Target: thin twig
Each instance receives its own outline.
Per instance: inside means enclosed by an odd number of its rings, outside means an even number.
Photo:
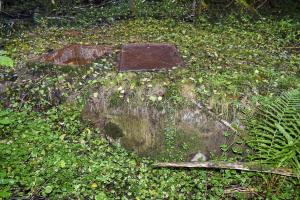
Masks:
[[[268,0],[265,0],[265,1],[261,3],[261,4],[256,7],[256,10],[260,9]]]
[[[283,47],[286,49],[300,49],[300,46],[295,46],[297,47]]]
[[[85,5],[77,6],[73,8],[79,9],[88,7],[93,8],[101,7],[106,5],[109,4],[113,3],[113,1],[107,1],[102,3],[101,3],[97,5],[93,4],[93,3]]]
[[[221,123],[225,126],[227,127],[236,133],[238,132],[236,128],[235,130],[235,128],[230,125],[232,124],[227,121],[223,119],[219,119],[219,118],[212,110],[202,103],[197,103],[196,101],[192,101],[193,104],[195,105],[200,109],[205,109],[208,114],[215,118]]]
[[[235,187],[233,188],[228,188],[224,190],[224,194],[230,194],[238,192],[239,193],[246,193],[258,195],[256,188],[247,188]]]
[[[160,162],[162,163],[157,163],[152,166],[157,167],[161,167],[182,168],[196,168],[217,169],[223,169],[236,170],[254,172],[267,173],[274,174],[291,177],[299,177],[299,173],[298,176],[290,169],[286,168],[269,168],[252,164],[239,162],[234,163],[222,162],[184,162],[176,163]]]
[[[75,19],[75,17],[65,16],[57,17],[59,16],[55,16],[51,17],[45,17],[48,19],[64,19],[62,18],[73,19],[71,20]]]
[[[12,18],[16,18],[16,17],[4,11],[0,10],[0,12]]]
[[[231,1],[225,6],[226,8],[230,7],[233,3],[234,1],[233,0]]]

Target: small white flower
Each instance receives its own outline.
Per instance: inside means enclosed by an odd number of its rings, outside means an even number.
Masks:
[[[124,90],[123,89],[121,85],[118,89],[118,91]]]
[[[194,81],[196,80],[192,77],[189,77],[190,80]]]
[[[98,92],[94,92],[96,93],[93,93],[93,97],[96,98],[98,97]]]

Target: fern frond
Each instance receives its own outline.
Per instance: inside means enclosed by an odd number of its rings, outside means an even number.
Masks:
[[[294,168],[296,171],[300,172],[300,90],[294,90],[284,94],[275,101],[264,105],[260,108],[257,114],[256,120],[251,122],[250,127],[250,136],[249,145],[254,149],[255,153],[254,158],[266,164],[270,164],[278,166],[286,166]]]

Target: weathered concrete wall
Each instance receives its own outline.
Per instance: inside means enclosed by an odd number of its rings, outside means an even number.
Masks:
[[[165,133],[168,128],[172,128],[178,135],[173,135],[175,139],[174,146],[175,150],[186,144],[186,159],[191,154],[196,153],[200,151],[209,158],[211,153],[218,155],[221,154],[220,145],[228,142],[223,133],[227,130],[225,126],[217,121],[212,119],[201,110],[195,107],[191,107],[180,109],[176,109],[165,106],[161,109],[142,101],[138,100],[134,102],[124,102],[116,106],[112,106],[109,101],[111,97],[116,89],[112,88],[108,89],[101,88],[97,90],[97,97],[91,96],[82,114],[83,119],[91,123],[105,132],[105,127],[109,122],[117,125],[123,131],[123,137],[120,138],[120,143],[127,149],[132,150],[142,155],[147,155],[160,158],[159,154],[166,154],[166,137]],[[105,134],[114,138],[114,133],[110,130],[111,132]]]

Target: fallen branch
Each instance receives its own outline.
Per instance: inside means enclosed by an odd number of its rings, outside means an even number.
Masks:
[[[246,188],[237,187],[233,188],[228,188],[224,190],[224,194],[240,193],[245,193],[258,195],[258,193],[256,192],[258,192],[256,188]]]
[[[256,165],[252,163],[244,163],[238,162],[234,163],[222,162],[189,162],[173,163],[164,162],[160,163],[157,163],[152,166],[156,167],[160,167],[181,168],[196,168],[217,169],[225,169],[234,170],[247,171],[254,172],[267,173],[274,174],[291,177],[299,177],[299,175],[297,176],[291,169],[285,168],[272,168],[260,166]]]
[[[293,46],[291,47],[283,47],[286,49],[300,49],[300,46]]]
[[[59,20],[64,18],[72,20],[76,19],[74,18],[76,17],[66,16],[57,17],[59,16],[55,16],[51,17],[45,17],[48,19],[55,19]]]

